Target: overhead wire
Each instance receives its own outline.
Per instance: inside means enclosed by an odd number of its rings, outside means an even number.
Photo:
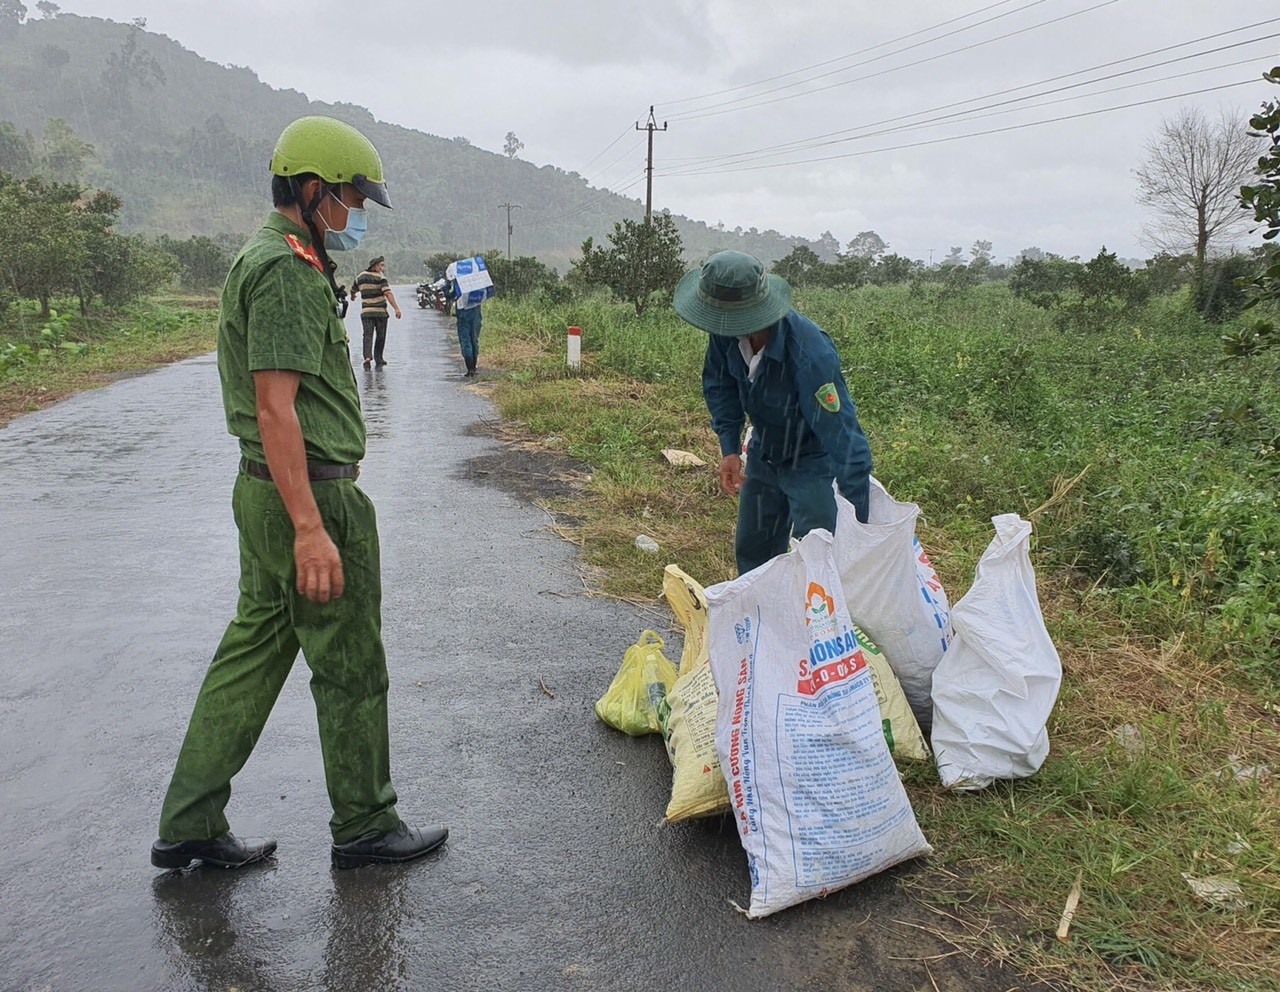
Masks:
[[[669,122],[692,121],[739,111],[758,108],[897,72],[905,69],[914,68],[1005,40],[1113,5],[1122,0],[1102,0],[1094,5],[1012,31],[910,62],[849,79],[842,80],[803,91],[756,102],[746,102],[799,84],[790,84],[746,97],[668,117]],[[808,82],[871,64],[942,39],[932,39],[869,60],[802,81]]]
[[[1145,106],[1160,102],[1224,90],[1246,85],[1256,85],[1258,79],[1254,78],[1190,91],[1166,95],[1145,100],[1068,115],[956,135],[941,137],[903,144],[781,163],[755,165],[700,171],[695,170],[663,172],[658,174],[664,177],[695,175],[724,174],[780,168],[843,159],[887,152],[917,148],[947,142],[1014,131]]]
[[[858,56],[935,30],[980,14],[1015,1],[1016,0],[1000,0],[998,2],[925,28],[837,57],[756,81],[696,96],[661,102],[655,105],[663,108],[710,98],[762,85]],[[1046,0],[1037,0],[1020,11],[1038,5]]]
[[[540,217],[535,213],[530,213],[526,221],[527,226],[538,227],[561,223],[588,212],[611,198],[620,195],[644,181],[647,170],[641,169],[637,174],[629,173],[611,189],[598,190],[588,199],[560,213],[547,217]]]
[[[588,167],[605,154],[624,137],[634,129],[630,125],[600,151],[575,171],[580,174],[585,172]]]
[[[1238,31],[1253,29],[1259,25],[1251,25],[1123,59],[1034,82],[903,115],[897,115],[854,127],[735,153],[667,159],[672,162],[727,164],[783,155],[818,147],[860,139],[918,126],[907,122],[927,116],[930,124],[961,118],[992,116],[978,112],[1016,104],[1024,104],[1005,112],[1049,105],[1057,101],[1030,103],[1043,97],[1187,61],[1278,38],[1279,32],[1188,54],[1138,67],[949,114],[938,114],[943,110],[960,107],[1122,64]],[[1251,58],[1143,81],[1133,85],[1144,85],[1235,66],[1249,62]],[[1118,87],[1075,95],[1074,99],[1095,96],[1128,87]],[[870,130],[887,124],[896,126],[880,131]],[[1278,17],[1260,24],[1280,22]]]
[[[665,176],[684,175],[717,175],[724,166],[743,165],[751,162],[815,148],[878,137],[917,129],[919,124],[899,124],[881,130],[799,148],[721,163],[717,166],[707,165],[698,172],[696,166],[687,171],[673,171],[660,173]],[[1083,95],[1090,97],[1098,96],[1159,82],[1165,82],[1212,71],[1256,63],[1256,59],[1251,57],[1217,65],[1125,84]],[[975,121],[1033,109],[1041,108],[1080,99],[1080,96],[1070,96],[986,113],[976,112],[985,108],[949,115],[933,120],[931,124],[945,122],[950,118],[958,118],[950,123]]]

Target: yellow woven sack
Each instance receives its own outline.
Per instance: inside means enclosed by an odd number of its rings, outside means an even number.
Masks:
[[[859,644],[868,660],[873,686],[881,713],[882,725],[890,752],[895,759],[928,761],[933,759],[931,752],[898,679],[888,661],[863,630],[854,625]]]
[[[657,710],[676,681],[675,667],[661,652],[664,641],[651,630],[645,630],[637,643],[626,651],[622,664],[607,691],[595,704],[595,712],[602,721],[632,736],[639,736],[662,731]]]
[[[685,632],[679,677],[658,710],[669,757],[673,766],[672,792],[665,816],[668,823],[723,812],[730,808],[728,792],[715,746],[717,694],[708,659],[707,624],[707,603],[703,587],[675,565],[668,565],[664,573],[663,592]]]

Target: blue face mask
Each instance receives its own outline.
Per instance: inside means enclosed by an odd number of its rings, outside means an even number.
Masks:
[[[362,208],[348,207],[344,204],[347,210],[347,220],[345,228],[341,230],[329,229],[325,231],[324,239],[325,249],[332,251],[348,251],[353,250],[357,247],[367,231],[366,210]]]

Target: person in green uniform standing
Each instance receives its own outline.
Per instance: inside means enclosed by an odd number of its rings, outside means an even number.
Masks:
[[[234,836],[224,815],[233,777],[246,763],[300,649],[310,669],[328,792],[331,803],[332,863],[339,868],[412,860],[438,847],[447,839],[447,828],[413,828],[399,819],[390,772],[387,706],[388,675],[381,633],[381,586],[379,544],[374,507],[355,482],[365,450],[365,429],[344,325],[345,295],[337,285],[328,251],[354,249],[365,231],[365,200],[390,207],[381,161],[373,145],[357,130],[332,118],[304,117],[284,128],[270,162],[274,211],[236,257],[224,286],[219,319],[218,364],[229,432],[238,438],[242,459],[231,499],[239,534],[241,573],[237,611],[212,659],[197,699],[163,806],[150,860],[157,867],[176,870],[197,861],[230,868],[260,861],[275,853],[275,840]]]

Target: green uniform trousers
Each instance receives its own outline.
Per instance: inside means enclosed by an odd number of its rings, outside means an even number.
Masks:
[[[312,602],[297,592],[293,551],[294,529],[274,483],[240,473],[233,489],[233,510],[240,537],[241,574],[237,612],[215,654],[200,691],[162,809],[159,838],[170,843],[214,838],[229,830],[224,810],[231,793],[230,781],[248,759],[300,649],[309,665],[328,791],[333,810],[330,826],[335,843],[345,843],[370,832],[392,831],[400,824],[390,775],[387,706],[388,675],[381,635],[380,553],[374,505],[352,480],[317,481],[311,484],[326,529],[341,554],[345,583],[344,595],[326,604]]]

